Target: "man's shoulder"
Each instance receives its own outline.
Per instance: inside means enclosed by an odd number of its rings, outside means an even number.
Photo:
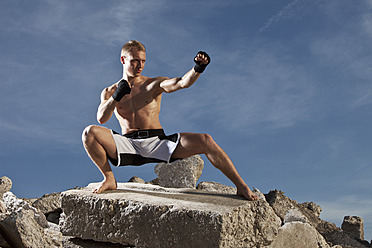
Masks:
[[[104,88],[101,93],[101,96],[105,98],[113,94],[117,88],[117,83],[115,83],[111,85]]]
[[[159,76],[157,77],[145,77],[146,79],[145,78],[144,82],[151,83],[159,83],[169,78],[164,76]]]
[[[159,95],[164,92],[162,88],[161,87],[161,83],[169,78],[162,76],[158,76],[160,77],[151,77],[153,78],[147,77],[144,81],[145,88],[147,91],[151,91],[156,92],[155,95]]]
[[[112,91],[117,89],[117,83],[115,83],[103,89],[103,91]]]

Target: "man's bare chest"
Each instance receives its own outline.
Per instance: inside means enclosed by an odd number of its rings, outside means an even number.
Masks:
[[[133,86],[130,94],[123,97],[117,106],[117,110],[119,114],[123,116],[123,115],[131,113],[131,114],[136,113],[142,112],[157,111],[160,107],[160,102],[161,98],[160,96],[156,96],[156,92],[150,87],[144,84],[142,85],[137,85]]]

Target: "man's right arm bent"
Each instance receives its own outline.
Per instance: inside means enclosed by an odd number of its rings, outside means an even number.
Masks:
[[[114,111],[114,110],[118,103],[125,95],[130,94],[131,90],[130,86],[126,80],[122,79],[123,80],[120,80],[118,84],[115,84],[110,87],[104,89],[101,94],[101,102],[98,108],[97,115],[97,121],[101,124],[102,124],[108,121],[111,117]]]
[[[118,102],[114,100],[111,96],[112,96],[116,89],[115,85],[109,87],[104,89],[101,94],[101,102],[98,108],[97,113],[97,121],[101,124],[102,124],[108,121],[111,117],[113,113],[116,106],[117,106]]]

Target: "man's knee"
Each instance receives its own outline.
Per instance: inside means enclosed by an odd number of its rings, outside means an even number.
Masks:
[[[214,145],[215,142],[214,141],[211,135],[204,133],[206,134],[201,134],[201,137],[203,146],[205,146],[207,148],[213,145]]]
[[[95,136],[97,131],[98,126],[92,125],[88,126],[83,130],[82,136],[82,140],[84,144],[90,143],[88,142],[92,140],[96,137]]]

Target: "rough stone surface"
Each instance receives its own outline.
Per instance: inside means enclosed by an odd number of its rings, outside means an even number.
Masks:
[[[2,199],[4,193],[8,192],[10,191],[12,186],[12,182],[11,179],[5,176],[4,176],[0,178],[0,199]]]
[[[8,212],[7,211],[7,210],[3,201],[1,199],[3,198],[0,198],[0,214]]]
[[[321,219],[311,210],[306,206],[299,204],[295,201],[285,196],[283,191],[273,190],[266,194],[266,199],[275,212],[281,219],[284,222],[285,217],[289,210],[294,209],[301,212],[305,216],[308,221],[326,240],[326,241],[332,245],[340,245],[344,248],[354,247],[355,248],[369,248],[370,246],[368,242],[359,240],[356,239],[344,232],[333,223],[328,222]]]
[[[341,229],[349,234],[353,237],[363,240],[364,240],[364,225],[363,220],[361,217],[355,216],[345,216],[343,222],[341,226]]]
[[[148,182],[145,183],[148,184],[159,185],[159,178],[156,178],[152,180]]]
[[[289,209],[286,214],[284,218],[284,223],[296,222],[309,223],[309,220],[297,209]]]
[[[260,192],[261,191],[256,188],[253,188],[252,192],[258,196],[258,199],[266,202],[266,199],[264,194]]]
[[[204,162],[199,155],[195,155],[188,158],[183,159],[170,163],[160,163],[155,166],[155,172],[158,176],[159,180],[159,185],[163,187],[176,188],[196,188],[197,181],[201,175],[203,170]]]
[[[314,227],[307,223],[299,222],[288,222],[283,225],[279,230],[278,236],[269,248],[328,248],[330,247],[325,240],[317,231]]]
[[[83,240],[78,238],[70,237],[65,237],[63,238],[62,247],[65,248],[130,248],[133,246],[126,246],[118,244],[109,243],[105,242],[98,242],[90,240]]]
[[[61,208],[60,199],[60,193],[53,193],[51,194],[46,194],[32,203],[32,206],[38,209],[44,213],[44,214],[47,213],[52,212],[56,210]]]
[[[321,206],[318,205],[313,202],[306,202],[299,204],[304,208],[311,210],[314,214],[315,216],[319,217],[322,210]]]
[[[24,209],[26,210],[30,210],[33,214],[33,218],[42,228],[46,228],[49,227],[49,226],[44,214],[39,210],[31,206],[25,201],[22,199],[17,198],[12,192],[8,192],[4,194],[3,199],[8,212],[11,213],[15,213],[19,212]]]
[[[50,194],[47,194],[36,200],[32,203],[32,206],[40,210],[46,217],[48,221],[53,223],[58,224],[60,215],[62,212],[60,201],[60,193],[54,193]]]
[[[0,232],[0,247],[3,248],[10,248],[10,246],[5,240],[1,234],[1,230]],[[1,220],[1,216],[0,218]]]
[[[128,182],[141,183],[143,183],[144,185],[145,181],[139,177],[135,176],[134,176],[128,180]]]
[[[337,231],[336,231],[327,235],[327,240],[329,243],[336,244],[342,246],[342,248],[370,248],[371,246],[368,241],[364,241],[357,239],[353,238],[353,237],[341,230]]]
[[[289,209],[295,209],[298,204],[297,201],[293,200],[289,198],[284,195],[284,192],[276,190],[273,190],[266,194],[266,199],[268,203],[272,206],[275,212],[281,219],[283,221]]]
[[[234,187],[224,185],[219,183],[213,182],[200,182],[197,187],[197,189],[212,192],[214,192],[226,194],[231,194],[236,195],[237,191],[238,190]]]
[[[0,214],[0,232],[4,240],[8,243],[10,247],[59,247],[61,244],[61,235],[59,230],[54,230],[47,221],[44,214],[39,210],[31,206],[27,201],[17,198],[12,192],[8,192],[3,195],[4,204],[7,210],[7,214]],[[8,247],[5,244],[4,247]]]
[[[249,202],[235,195],[237,189],[212,182],[203,182],[198,185],[199,190],[183,188],[166,188],[149,184],[158,182],[159,178],[147,183],[135,177],[129,181],[140,182],[120,184],[118,190],[110,191],[99,194],[92,194],[91,190],[96,184],[68,191],[62,194],[66,210],[59,227],[58,222],[61,209],[60,193],[49,194],[36,199],[18,199],[10,190],[12,180],[3,177],[0,187],[3,191],[0,201],[0,248],[21,247],[113,248],[146,247],[221,247],[304,248],[372,248],[371,244],[363,240],[363,219],[355,216],[345,216],[341,229],[319,218],[321,207],[312,202],[299,203],[286,197],[283,192],[276,190],[264,195],[257,188],[252,191],[258,195],[260,200],[256,202]],[[54,223],[48,218],[56,213]],[[64,234],[74,236],[62,236],[61,229]]]
[[[170,247],[174,248],[181,247],[262,247],[270,245],[276,237],[281,221],[275,214],[272,209],[265,200],[251,202],[237,196],[216,194],[209,192],[205,192],[194,189],[186,189],[166,188],[149,184],[119,183],[118,189],[100,194],[92,194],[91,189],[97,184],[91,184],[85,189],[62,192],[62,206],[63,212],[60,224],[61,230],[64,235],[104,242],[119,243],[123,245],[130,245],[138,247]]]
[[[34,211],[30,209],[23,208],[18,211],[12,213],[8,215],[2,215],[0,221],[0,231],[2,235],[7,242],[11,247],[33,247],[31,248],[58,247],[59,244],[47,236],[44,232],[44,230],[34,218]]]

